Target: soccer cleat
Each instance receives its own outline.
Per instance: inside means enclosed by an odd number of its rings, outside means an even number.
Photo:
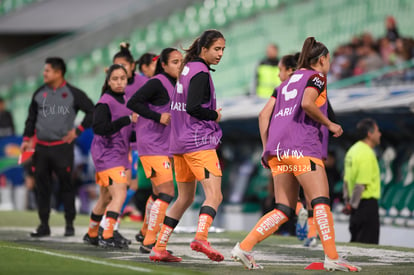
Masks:
[[[306,247],[316,247],[317,245],[317,239],[316,237],[312,237],[310,238],[306,238],[303,245]]]
[[[303,240],[307,237],[308,231],[307,221],[308,217],[308,213],[306,209],[302,208],[299,211],[296,226],[296,235],[298,239],[302,241]]]
[[[67,225],[65,228],[64,236],[67,237],[76,235],[75,234],[75,230],[73,226],[71,225]]]
[[[182,258],[171,255],[167,250],[159,251],[156,250],[154,246],[150,252],[150,256],[149,257],[151,261],[158,262],[181,262],[182,260]]]
[[[361,271],[361,267],[356,266],[351,264],[346,260],[342,258],[341,257],[335,260],[330,259],[330,258],[325,255],[324,268],[325,270],[330,271],[342,271],[349,272],[349,271],[353,272],[357,272]]]
[[[139,249],[141,253],[146,254],[147,254],[151,253],[152,249],[155,246],[155,242],[154,244],[144,245],[142,244]]]
[[[139,249],[141,253],[145,254],[149,254],[154,246],[155,246],[155,242],[154,244],[145,245],[141,245]],[[172,254],[174,253],[170,250],[166,250],[168,251],[168,253]]]
[[[84,243],[86,244],[95,245],[93,246],[98,246],[99,242],[99,238],[97,237],[90,237],[88,233],[86,233],[83,238]]]
[[[195,251],[204,253],[209,259],[215,261],[219,262],[224,260],[224,256],[219,252],[210,246],[210,243],[207,241],[196,240],[194,239],[191,243],[190,245],[191,249]]]
[[[120,231],[116,230],[113,233],[113,237],[119,241],[124,243],[128,245],[129,245],[133,242],[132,241],[126,238],[120,233],[118,232]]]
[[[106,239],[99,237],[98,244],[100,247],[107,248],[125,249],[128,249],[128,245],[125,243],[118,240],[113,237]]]
[[[146,237],[142,234],[141,229],[138,234],[135,235],[135,238],[137,242],[143,243],[143,242],[145,238]]]
[[[233,259],[236,261],[238,261],[244,265],[244,267],[250,270],[255,269],[262,269],[264,268],[260,265],[256,263],[254,258],[250,252],[247,252],[241,249],[239,243],[237,243],[231,252],[232,258]]]
[[[39,225],[35,231],[30,233],[30,236],[33,237],[41,237],[50,236],[51,233],[50,230],[49,226]]]

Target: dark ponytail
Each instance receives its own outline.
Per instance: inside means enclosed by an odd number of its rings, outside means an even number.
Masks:
[[[173,48],[164,48],[158,57],[155,71],[154,75],[165,72],[162,66],[162,63],[167,64],[168,64],[170,53],[174,51],[177,51],[177,49]]]
[[[189,48],[184,50],[186,54],[182,64],[182,66],[180,72],[184,66],[189,62],[197,58],[200,54],[203,47],[209,49],[213,43],[219,39],[220,38],[224,38],[223,34],[219,31],[217,30],[211,29],[203,32],[193,43]]]
[[[122,42],[121,44],[120,42],[120,51],[115,54],[113,58],[113,64],[115,60],[117,58],[123,58],[129,63],[135,65],[134,59],[129,49],[130,44],[126,42]],[[135,71],[135,67],[133,67],[133,71]]]
[[[318,62],[320,57],[325,56],[329,53],[329,51],[325,45],[323,43],[316,41],[314,37],[308,37],[304,42],[301,53],[299,57],[298,64],[297,68],[302,68],[311,69],[313,64],[314,65]]]
[[[110,89],[108,82],[113,72],[114,71],[118,69],[123,69],[126,74],[127,74],[127,72],[124,66],[120,64],[113,64],[106,70],[106,74],[105,81],[102,88],[101,95],[102,96],[106,91]]]
[[[281,61],[280,61],[287,70],[292,69],[294,72],[297,68],[297,65],[300,54],[298,51],[296,54],[292,55],[286,55],[282,57]]]

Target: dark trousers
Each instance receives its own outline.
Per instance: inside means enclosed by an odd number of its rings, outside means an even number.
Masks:
[[[33,159],[35,171],[34,171],[37,196],[38,210],[38,214],[42,225],[48,225],[51,205],[51,198],[53,189],[52,174],[53,173],[57,176],[59,183],[59,188],[64,208],[66,224],[68,225],[72,225],[76,215],[75,204],[75,189],[72,183],[71,175],[74,158],[74,145],[73,144],[64,144],[53,146],[49,146],[37,145]]]
[[[351,242],[355,242],[373,244],[379,244],[379,233],[380,229],[379,212],[378,201],[375,199],[362,199],[357,209],[352,211],[350,218],[350,224],[349,228],[351,235]]]

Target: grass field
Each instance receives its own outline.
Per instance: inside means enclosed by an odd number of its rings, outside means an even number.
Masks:
[[[302,247],[302,243],[293,237],[272,236],[255,247],[255,255],[256,261],[264,266],[263,270],[247,271],[238,263],[231,260],[230,251],[237,241],[241,241],[247,232],[235,232],[211,233],[209,239],[215,248],[222,252],[225,257],[225,261],[218,263],[210,261],[202,254],[192,251],[189,246],[194,234],[190,233],[177,233],[172,236],[168,248],[184,260],[180,263],[152,263],[149,259],[147,254],[140,254],[138,244],[134,241],[128,250],[107,250],[97,247],[88,246],[82,243],[82,237],[87,230],[88,216],[78,216],[76,220],[76,237],[63,237],[63,214],[52,214],[50,223],[52,232],[50,237],[39,239],[30,238],[29,234],[37,225],[37,214],[33,212],[0,212],[0,274],[148,274],[249,274],[253,273],[262,274],[326,274],[326,271],[307,271],[303,268],[314,261],[322,261],[323,253],[321,245],[312,249]],[[345,254],[350,261],[361,266],[363,274],[414,274],[414,249],[386,246],[353,245],[338,242],[338,251],[341,255]],[[121,227],[121,232],[127,237],[133,240],[137,229],[141,227],[140,223],[124,221]]]

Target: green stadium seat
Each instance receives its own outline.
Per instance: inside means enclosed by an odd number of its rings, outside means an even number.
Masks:
[[[380,200],[380,204],[384,209],[389,210],[391,216],[397,216],[399,212],[406,206],[406,197],[411,189],[414,181],[413,177],[414,161],[414,153],[408,160],[404,161],[401,167],[400,174],[404,176],[395,183],[384,186],[384,194]]]
[[[204,6],[203,6],[199,8],[198,13],[197,21],[201,28],[209,28],[214,23],[212,19],[212,9],[205,8]]]
[[[242,0],[241,3],[241,5],[239,11],[240,17],[245,18],[249,16],[253,13],[254,9],[254,1],[252,0]]]
[[[167,23],[172,29],[174,33],[176,39],[179,38],[184,37],[186,34],[186,29],[184,20],[185,16],[184,12],[177,12],[169,16]]]
[[[7,100],[8,99],[12,96],[11,94],[11,90],[9,86],[3,85],[1,86],[0,87],[0,95]]]
[[[39,85],[38,86],[37,78],[33,76],[26,78],[25,92],[24,90],[23,93],[31,95],[29,94],[31,94],[37,89]]]
[[[6,14],[11,11],[15,9],[15,1],[13,0],[3,0],[5,1],[1,1],[2,13],[5,14]]]
[[[161,40],[163,47],[167,47],[168,46],[173,44],[175,38],[173,32],[172,28],[168,26],[164,26],[161,31],[160,37],[161,35]]]
[[[408,192],[406,197],[405,198],[404,206],[408,208],[409,210],[409,211],[413,212],[414,210],[414,184],[410,184]]]
[[[220,9],[216,9],[212,14],[213,19],[214,27],[219,28],[220,28],[226,24],[227,22],[226,14],[224,10]]]
[[[237,7],[233,5],[229,5],[228,7],[224,9],[224,10],[226,14],[226,16],[229,21],[233,20],[237,17],[238,13],[238,11]]]

